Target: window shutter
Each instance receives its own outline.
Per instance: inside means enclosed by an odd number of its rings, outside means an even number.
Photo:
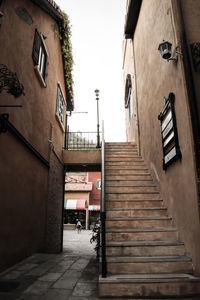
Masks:
[[[46,55],[45,65],[44,76],[44,80],[46,83],[46,79],[48,74],[48,56]]]
[[[35,64],[36,65],[38,65],[39,57],[39,52],[41,43],[41,39],[40,35],[37,30],[36,28],[35,33],[35,34],[33,46],[32,57]]]

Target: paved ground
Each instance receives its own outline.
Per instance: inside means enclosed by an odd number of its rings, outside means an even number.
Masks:
[[[82,231],[80,235],[75,231],[65,231],[64,236],[64,250],[62,254],[36,254],[16,265],[14,267],[0,275],[0,300],[97,300],[98,299],[98,265],[95,256],[94,245],[89,242],[91,235],[91,231]]]

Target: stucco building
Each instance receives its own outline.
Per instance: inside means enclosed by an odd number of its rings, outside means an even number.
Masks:
[[[37,251],[52,253],[60,252],[62,248],[62,234],[63,186],[64,176],[62,154],[64,143],[66,109],[72,109],[72,104],[65,76],[66,70],[63,66],[64,62],[61,52],[61,42],[59,36],[59,29],[63,21],[63,13],[53,0],[32,1],[22,0],[0,0],[0,64],[14,73],[16,72],[19,80],[23,85],[25,94],[15,99],[11,94],[1,89],[0,98],[0,105],[6,105],[0,109],[2,127],[2,114],[9,114],[9,118],[6,122],[7,132],[0,132],[0,197],[1,201],[0,218],[0,238],[1,242],[0,253],[0,270],[9,266]],[[6,107],[18,104],[23,107]],[[1,84],[3,74],[1,70]],[[6,80],[4,76],[4,84]]]
[[[98,184],[100,180],[101,174],[100,172],[79,172],[75,173],[67,173],[65,178],[64,215],[64,227],[69,229],[74,228],[69,225],[77,223],[77,219],[81,220],[82,225],[84,229],[89,229],[89,225],[90,225],[99,217],[101,192]]]
[[[180,239],[184,241],[187,251],[192,258],[196,274],[200,272],[200,247],[199,196],[198,188],[199,182],[199,132],[200,93],[199,89],[200,79],[199,63],[200,59],[200,2],[196,0],[168,0],[164,1],[156,0],[128,0],[127,5],[127,12],[125,26],[125,38],[123,44],[123,59],[127,140],[136,143],[155,181],[159,188],[165,204],[173,217],[180,234]],[[172,49],[167,48],[171,45]]]
[[[90,210],[93,211],[99,212],[100,211],[100,207],[101,191],[101,173],[99,172],[88,172],[88,181],[92,183],[92,190],[90,194],[90,199],[89,203],[91,207]]]

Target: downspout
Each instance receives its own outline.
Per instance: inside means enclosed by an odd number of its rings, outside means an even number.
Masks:
[[[60,252],[63,252],[63,243],[64,227],[64,207],[65,191],[65,183],[66,169],[64,164],[63,169],[63,192],[62,207],[61,225],[61,239]]]

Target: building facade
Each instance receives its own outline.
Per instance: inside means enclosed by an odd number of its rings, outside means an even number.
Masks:
[[[100,216],[100,210],[101,192],[101,172],[88,172],[88,181],[91,182],[92,182],[92,191],[90,192],[89,209],[89,214],[90,224],[93,225],[91,224],[97,221],[97,220]]]
[[[187,251],[192,257],[196,274],[200,272],[200,260],[199,256],[200,248],[200,235],[198,181],[199,183],[199,110],[200,96],[199,92],[200,74],[199,64],[200,50],[200,42],[199,38],[200,28],[200,4],[198,0],[168,0],[164,1],[156,0],[128,0],[127,5],[127,12],[125,26],[125,38],[123,44],[123,60],[125,95],[126,122],[127,128],[127,140],[136,142],[141,153],[155,181],[158,185],[165,204],[168,208],[170,213],[175,219],[176,225],[180,232],[180,239],[184,241]]]
[[[101,176],[101,172],[75,172],[77,173],[67,173],[65,181],[65,191],[64,214],[64,221],[65,226],[66,230],[67,228],[66,224],[76,224],[78,219],[81,221],[83,228],[88,229],[90,228],[90,225],[94,225],[94,222],[98,219],[100,210],[100,200],[101,196],[100,185],[98,185]],[[71,229],[71,225],[67,227]]]
[[[64,178],[62,153],[64,144],[65,124],[65,118],[68,102],[63,59],[61,52],[61,42],[59,36],[59,28],[63,20],[63,14],[54,1],[47,0],[37,1],[18,0],[14,1],[4,0],[0,2],[0,77],[6,89],[7,72],[16,73],[19,81],[23,86],[25,95],[15,98],[11,90],[7,89],[8,93],[1,86],[0,101],[1,126],[0,141],[0,195],[1,200],[0,221],[0,237],[1,241],[0,254],[0,271],[37,251],[58,253],[62,250],[62,228],[63,192]],[[2,132],[2,126],[6,122],[6,132]],[[8,121],[3,118],[9,115]],[[23,107],[7,107],[20,105]]]
[[[92,183],[88,182],[88,178],[87,173],[68,173],[66,174],[65,185],[65,193],[64,216],[64,224],[76,224],[78,219],[79,220],[80,220],[83,228],[88,230],[89,226],[89,203],[90,193],[92,190]]]

